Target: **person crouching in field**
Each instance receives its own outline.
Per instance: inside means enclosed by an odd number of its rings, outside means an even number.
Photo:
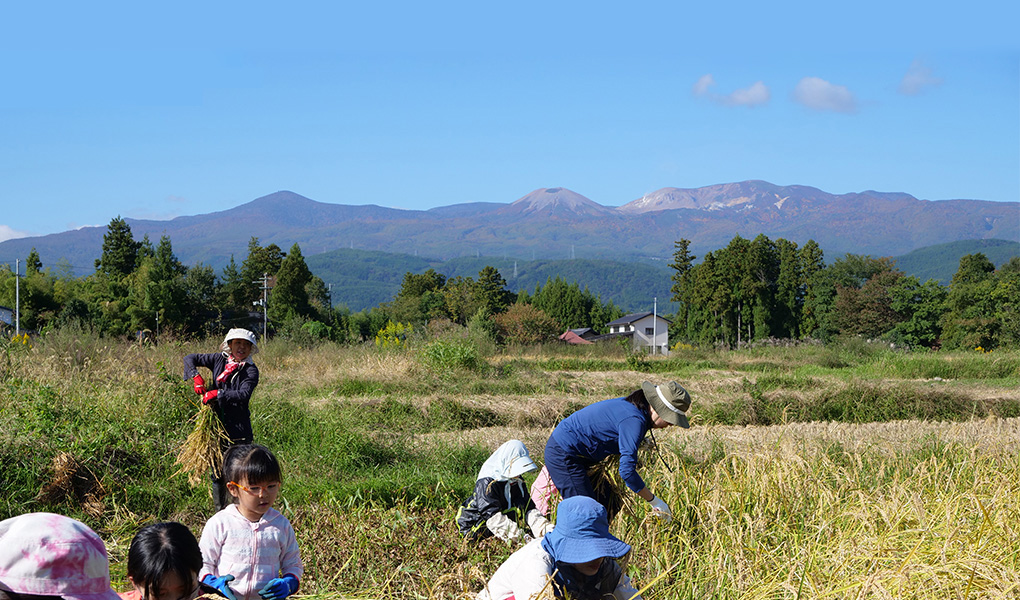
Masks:
[[[457,522],[460,532],[469,539],[476,540],[494,535],[500,539],[508,542],[517,539],[529,540],[522,526],[526,523],[536,538],[541,537],[552,528],[551,523],[532,504],[526,484],[521,475],[539,469],[531,458],[525,445],[518,440],[509,440],[499,447],[483,464],[478,474],[474,494],[458,509]]]
[[[616,560],[630,552],[631,546],[610,534],[606,509],[599,502],[584,496],[573,496],[558,503],[555,528],[539,540],[533,540],[510,556],[497,570],[482,591],[477,594],[477,600],[533,600],[539,597],[548,597],[542,591],[550,589],[556,598],[568,598],[572,600],[601,600],[612,598],[616,600],[642,599]]]
[[[255,336],[250,330],[235,328],[228,331],[217,353],[201,353],[189,354],[183,357],[184,379],[193,381],[194,390],[201,398],[203,404],[211,405],[222,423],[229,440],[223,442],[223,450],[233,444],[250,444],[253,440],[249,401],[259,381],[259,371],[251,357],[259,352]],[[216,511],[221,510],[228,504],[224,478],[213,473],[212,478],[212,493]],[[212,371],[212,379],[207,383],[198,371],[197,367],[204,367]]]
[[[610,510],[611,520],[620,504],[611,485],[596,488],[588,473],[591,468],[610,456],[619,455],[619,474],[624,483],[639,496],[650,503],[652,514],[667,522],[672,518],[671,509],[647,487],[637,471],[638,449],[646,434],[651,430],[676,425],[687,428],[689,424],[686,413],[692,402],[687,391],[675,381],[663,386],[656,386],[645,380],[641,388],[624,397],[600,401],[574,412],[556,426],[547,443],[545,451],[545,464],[554,485],[564,499],[576,496],[585,496],[594,498]]]
[[[200,542],[203,561],[202,582],[215,588],[230,600],[254,600],[259,596],[264,600],[283,600],[297,591],[304,571],[294,530],[287,518],[272,507],[279,493],[282,477],[279,462],[267,448],[257,445],[238,445],[230,447],[224,458],[224,472],[234,503],[214,515],[205,525]]]

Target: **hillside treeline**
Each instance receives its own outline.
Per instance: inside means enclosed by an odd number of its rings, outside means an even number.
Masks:
[[[216,335],[229,327],[240,326],[262,331],[264,318],[270,335],[282,335],[300,342],[328,339],[342,343],[372,340],[391,322],[418,328],[446,323],[471,328],[499,343],[526,344],[549,340],[568,328],[590,327],[603,334],[606,323],[623,315],[616,305],[561,277],[550,278],[530,291],[511,292],[499,270],[488,265],[476,277],[448,277],[431,269],[421,273],[406,272],[393,300],[355,313],[333,306],[327,284],[311,273],[297,243],[287,251],[252,237],[240,265],[232,258],[219,274],[207,265],[184,266],[175,255],[168,235],[154,246],[147,236],[136,241],[127,223],[118,216],[110,222],[94,274],[75,279],[69,266],[44,267],[34,249],[26,259],[26,273],[17,283],[10,267],[0,268],[0,305],[11,307],[20,299],[22,329],[33,331],[77,325],[107,336],[134,336],[141,332],[181,335]],[[766,338],[829,339],[843,335],[858,335],[913,347],[994,348],[1020,346],[1020,258],[1016,257],[997,269],[981,252],[964,256],[949,286],[903,274],[891,259],[848,254],[826,265],[821,248],[811,240],[802,245],[761,235],[751,241],[737,236],[724,248],[706,254],[696,265],[686,238],[674,243],[672,300],[679,305],[670,334],[672,343],[734,347]]]
[[[233,258],[218,275],[209,265],[184,266],[175,255],[170,238],[164,235],[154,247],[147,236],[137,242],[128,224],[118,216],[110,222],[94,274],[76,279],[69,267],[44,268],[34,248],[26,260],[26,274],[17,281],[11,268],[0,268],[0,304],[13,308],[20,301],[21,327],[29,332],[76,325],[110,336],[134,336],[140,334],[215,335],[230,327],[240,326],[262,331],[264,321],[270,333],[302,341],[328,339],[342,343],[373,339],[390,322],[414,326],[438,322],[475,326],[500,343],[533,343],[554,337],[567,327],[600,327],[623,314],[618,307],[558,277],[536,287],[534,292],[512,293],[497,269],[487,265],[476,277],[447,277],[431,269],[422,274],[406,273],[394,300],[356,313],[332,306],[329,288],[309,270],[297,243],[286,253],[275,244],[261,245],[256,237],[249,241],[246,256],[239,266]]]
[[[671,329],[671,340],[699,344],[716,344],[732,347],[767,338],[810,338],[828,340],[841,335],[856,335],[914,347],[979,348],[1020,347],[1020,257],[1014,257],[998,269],[983,253],[969,254],[961,258],[959,267],[948,287],[933,279],[923,282],[896,269],[893,259],[848,254],[826,265],[820,247],[812,240],[799,247],[795,242],[758,235],[753,241],[736,236],[726,247],[706,254],[698,265],[689,251],[690,240],[675,241],[672,299],[680,304]]]

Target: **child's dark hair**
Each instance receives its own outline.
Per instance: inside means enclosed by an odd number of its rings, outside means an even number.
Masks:
[[[625,397],[626,401],[632,404],[651,418],[651,412],[650,405],[642,389],[638,389]]]
[[[276,458],[268,448],[255,444],[243,444],[230,447],[224,455],[224,476],[227,481],[239,483],[257,484],[265,482],[282,481],[281,468]]]
[[[197,540],[189,528],[179,522],[160,522],[143,527],[134,537],[129,548],[127,564],[127,572],[134,584],[144,588],[147,597],[152,598],[158,595],[164,577],[170,573],[175,573],[182,582],[195,580],[203,565],[202,554]]]

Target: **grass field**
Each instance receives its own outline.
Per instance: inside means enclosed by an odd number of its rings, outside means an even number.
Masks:
[[[538,461],[554,423],[582,405],[633,391],[644,380],[678,379],[693,393],[692,429],[658,432],[661,461],[649,452],[641,472],[653,490],[673,507],[676,518],[669,526],[648,518],[643,501],[631,504],[614,523],[614,533],[634,546],[627,569],[649,598],[1009,598],[1020,597],[1020,437],[1020,353],[902,353],[862,342],[722,352],[692,349],[662,360],[625,356],[616,347],[591,350],[551,347],[494,354],[456,336],[387,351],[326,345],[306,349],[269,342],[256,358],[263,379],[251,402],[256,439],[279,454],[286,478],[278,506],[296,527],[307,572],[300,594],[324,598],[468,598],[514,549],[494,539],[468,546],[457,535],[453,519],[482,461],[505,439],[521,438]],[[158,520],[180,520],[199,534],[212,509],[206,486],[194,488],[174,472],[173,455],[190,430],[196,397],[180,379],[183,354],[214,349],[217,342],[171,342],[144,348],[64,330],[21,345],[0,346],[0,518],[42,509],[81,518],[102,535],[110,550],[115,583],[123,590],[126,544],[141,525]]]

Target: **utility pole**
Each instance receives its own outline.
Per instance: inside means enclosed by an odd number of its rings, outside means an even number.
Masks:
[[[653,333],[652,344],[653,354],[657,353],[656,339],[657,337],[657,297],[653,297]]]
[[[263,339],[266,339],[268,334],[268,319],[267,315],[268,311],[268,292],[269,288],[268,283],[268,275],[265,271],[262,279],[263,301],[264,324],[263,331]]]
[[[16,283],[15,322],[16,336],[20,336],[20,259],[16,259],[16,267],[15,271]]]
[[[268,329],[268,320],[267,316],[268,304],[268,274],[264,273],[262,279],[251,282],[253,283],[260,284],[263,295],[262,299],[252,303],[255,305],[261,304],[263,308],[263,339],[267,339]]]

